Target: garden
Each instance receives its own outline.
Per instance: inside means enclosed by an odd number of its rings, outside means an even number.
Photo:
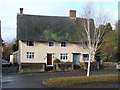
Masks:
[[[68,87],[71,86],[78,85],[93,84],[102,84],[100,83],[104,84],[108,83],[112,84],[116,83],[120,83],[120,80],[119,82],[118,77],[120,74],[110,74],[106,75],[92,75],[88,77],[89,76],[83,76],[69,77],[65,77],[51,78],[43,81],[46,86],[56,88]]]

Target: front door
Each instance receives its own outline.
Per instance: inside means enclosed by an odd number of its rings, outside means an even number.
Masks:
[[[47,54],[47,66],[51,66],[52,64],[52,54]]]
[[[73,53],[73,61],[74,65],[80,65],[80,61],[79,63],[80,58],[80,54],[78,53]]]

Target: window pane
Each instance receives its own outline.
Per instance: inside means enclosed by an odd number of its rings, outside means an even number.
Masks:
[[[83,54],[83,60],[89,60],[89,54]]]
[[[34,52],[27,52],[26,58],[29,59],[34,59]]]
[[[34,58],[34,51],[32,54],[32,58]]]
[[[61,42],[61,47],[66,47],[66,42]]]
[[[30,54],[29,58],[31,59],[32,57]]]
[[[61,53],[60,56],[60,60],[68,60],[68,54],[66,53]]]
[[[27,58],[28,60],[28,56],[27,54]]]
[[[26,44],[28,47],[28,40]]]
[[[68,58],[68,56],[66,56],[66,61]]]
[[[60,60],[62,60],[62,56],[60,56]]]
[[[27,41],[27,46],[34,46],[34,41]]]
[[[49,42],[49,46],[51,47],[54,46],[54,42]]]
[[[34,42],[33,41],[29,41],[29,46],[34,46]]]
[[[63,56],[63,60],[65,60],[65,56]]]

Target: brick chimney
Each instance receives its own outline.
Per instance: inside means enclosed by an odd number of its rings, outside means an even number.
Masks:
[[[69,13],[69,17],[72,18],[76,18],[76,10],[70,10]]]
[[[23,13],[23,8],[20,8],[20,15],[24,14]]]

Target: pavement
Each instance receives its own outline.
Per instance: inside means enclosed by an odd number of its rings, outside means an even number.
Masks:
[[[36,73],[21,74],[15,73],[9,74],[7,73],[8,74],[3,74],[2,77],[2,88],[48,88],[43,84],[43,80],[50,78],[61,77],[81,76],[86,76],[86,71],[79,71],[81,72],[68,73],[64,72],[66,73],[62,72],[52,72]],[[98,87],[96,88],[118,88],[118,84],[111,84],[101,85],[103,84],[99,85],[95,85],[97,84],[92,85],[88,84],[90,85],[82,85],[69,87],[72,88],[94,88]],[[93,75],[97,75],[112,74],[117,74],[119,73],[120,75],[120,72],[116,71],[107,71],[97,70],[99,71],[95,70],[97,71],[91,71],[91,73],[89,74]]]

